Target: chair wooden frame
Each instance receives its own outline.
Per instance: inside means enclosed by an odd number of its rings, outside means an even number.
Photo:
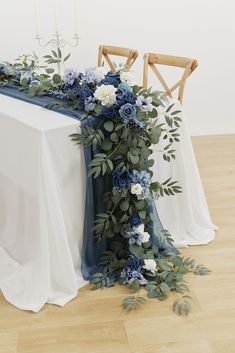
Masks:
[[[127,59],[125,65],[127,68],[131,68],[138,56],[139,55],[137,50],[133,49],[119,47],[102,45],[99,47],[98,62],[98,67],[102,66],[102,62],[103,56],[113,72],[116,72],[117,69],[116,69],[111,60],[109,56],[110,55],[120,56],[128,58]]]
[[[172,92],[175,91],[179,86],[178,99],[182,104],[183,99],[185,84],[187,79],[197,67],[198,63],[196,59],[181,57],[166,55],[154,53],[145,53],[144,56],[143,84],[143,86],[146,90],[148,87],[148,71],[149,65],[153,71],[162,85],[165,91],[165,95],[172,98]],[[175,84],[170,88],[157,68],[156,65],[164,65],[177,67],[184,68],[184,71],[181,79]]]

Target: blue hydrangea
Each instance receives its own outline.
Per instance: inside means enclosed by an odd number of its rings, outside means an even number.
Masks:
[[[138,280],[141,285],[143,285],[147,284],[148,281],[144,278],[143,274],[142,261],[138,258],[132,255],[128,258],[128,259],[123,270],[122,271],[120,275],[120,282],[123,284],[131,284],[134,280]]]
[[[131,225],[136,227],[142,224],[142,221],[139,215],[137,214],[139,213],[134,213],[129,219],[129,220],[131,224]]]
[[[113,85],[114,87],[118,87],[120,85],[121,81],[120,77],[120,73],[118,73],[110,71],[111,72],[108,72],[103,80],[101,80],[100,85],[104,84],[105,85]]]
[[[131,173],[131,180],[133,184],[139,183],[144,189],[146,187],[149,188],[151,183],[151,178],[150,173],[147,172],[143,170],[140,171],[134,170]]]
[[[136,96],[130,91],[122,91],[118,90],[116,97],[117,104],[120,106],[122,106],[126,104],[126,103],[130,103],[130,104],[134,105],[136,101]]]
[[[96,84],[100,83],[101,80],[104,79],[104,69],[101,67],[96,68],[96,67],[94,68],[90,68],[86,69],[85,74],[83,77],[83,80],[87,82],[89,84]]]
[[[111,108],[104,108],[101,113],[102,117],[109,119],[110,119],[114,118],[118,116],[118,109],[114,107],[109,107]]]
[[[93,96],[93,92],[92,89],[86,86],[83,86],[79,85],[79,89],[77,91],[78,105],[81,107],[85,107],[85,103],[86,99],[87,99],[91,96]]]
[[[129,188],[131,180],[130,175],[128,171],[126,171],[123,173],[121,173],[120,169],[116,169],[113,173],[112,178],[113,186],[119,189]]]
[[[88,113],[94,111],[94,110],[96,106],[95,98],[91,96],[87,97],[89,98],[85,98],[85,111]]]
[[[118,87],[118,91],[123,93],[126,92],[132,92],[132,88],[126,83],[121,83]]]
[[[134,170],[130,173],[131,175],[131,186],[134,184],[140,184],[142,188],[142,190],[141,194],[136,195],[137,199],[141,200],[144,199],[148,199],[148,198],[150,194],[149,188],[151,183],[151,177],[149,173],[145,171],[140,171]]]

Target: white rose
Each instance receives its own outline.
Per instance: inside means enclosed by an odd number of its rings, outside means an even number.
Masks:
[[[131,186],[131,193],[136,195],[140,195],[141,194],[143,189],[141,185],[138,183],[134,184]]]
[[[139,226],[135,227],[133,227],[133,231],[135,231],[139,233],[142,233],[143,235],[144,231],[144,223],[141,223]]]
[[[97,88],[94,94],[94,97],[98,100],[100,101],[102,106],[111,107],[116,101],[116,94],[117,88],[116,88],[112,85],[105,85],[103,84]]]
[[[133,86],[135,84],[134,79],[134,75],[129,71],[123,71],[122,73],[121,71],[120,78],[122,83],[125,83],[131,86]]]
[[[142,243],[144,243],[148,242],[150,238],[150,234],[148,232],[144,232],[142,233],[143,235]]]
[[[154,274],[157,272],[156,264],[155,260],[151,259],[147,260],[144,260],[145,265],[142,267],[147,270],[148,270]]]

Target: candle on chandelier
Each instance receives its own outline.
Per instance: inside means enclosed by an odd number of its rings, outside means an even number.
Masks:
[[[59,33],[58,28],[58,17],[57,13],[56,0],[53,0],[54,14],[54,24],[55,34],[58,34]]]
[[[35,0],[34,3],[35,7],[35,11],[36,27],[36,38],[40,38],[40,26],[39,15],[38,0]]]
[[[75,4],[75,38],[78,38],[78,0],[74,0]]]

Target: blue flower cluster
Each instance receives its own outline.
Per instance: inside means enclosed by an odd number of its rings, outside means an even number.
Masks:
[[[142,187],[150,187],[151,181],[151,177],[149,173],[143,170],[140,171],[134,170],[132,172],[132,183],[137,183],[141,184]]]
[[[138,226],[142,224],[142,221],[139,215],[137,214],[139,213],[134,213],[134,215],[133,213],[129,219],[130,222],[132,226],[138,227]]]
[[[101,112],[101,116],[108,119],[112,119],[118,117],[119,111],[118,113],[118,108],[114,107],[109,107],[111,108],[103,108]]]
[[[102,107],[101,114],[102,117],[108,119],[121,118],[125,124],[129,123],[131,128],[139,128],[143,129],[145,125],[144,122],[139,119],[138,114],[138,110],[141,109],[145,102],[138,100],[138,97],[132,92],[132,88],[126,83],[121,82],[121,72],[115,72],[109,71],[105,76],[102,68],[98,69],[92,68],[86,70],[85,74],[79,73],[72,69],[66,70],[63,79],[64,84],[63,88],[56,91],[54,91],[54,95],[63,100],[68,100],[77,101],[79,109],[84,110],[89,114],[95,111],[95,109],[99,102],[94,96],[94,94],[97,88],[102,85],[113,85],[116,89],[116,99],[114,104],[110,107]]]
[[[127,103],[131,103],[129,104],[135,105],[137,99],[136,95],[133,94],[129,85],[123,83],[118,86],[118,89],[116,97],[117,103],[120,107],[126,104]]]
[[[100,81],[100,85],[104,84],[105,85],[114,85],[112,86],[117,87],[121,84],[120,73],[116,72],[109,71],[106,75],[104,79]]]
[[[129,188],[129,187],[131,183],[131,176],[130,172],[126,171],[123,173],[122,174],[120,169],[115,169],[113,173],[112,178],[113,186],[120,190],[122,189]]]
[[[151,181],[151,177],[149,173],[145,171],[140,171],[134,170],[130,171],[126,171],[123,173],[121,173],[120,169],[116,169],[113,173],[113,177],[112,179],[113,183],[113,187],[117,189],[118,191],[122,191],[124,189],[131,189],[132,186],[136,184],[140,184],[142,188],[142,190],[141,194],[137,195],[137,199],[147,199],[149,195],[149,190]]]
[[[141,259],[131,255],[128,259],[123,270],[122,271],[120,275],[120,278],[121,284],[131,284],[134,280],[138,280],[141,285],[143,285],[147,284],[148,281],[144,278],[143,273],[142,263]]]
[[[139,246],[141,246],[144,236],[143,233],[141,233],[137,231],[130,231],[132,232],[128,232],[126,235],[128,239],[130,245],[137,244]]]
[[[142,188],[142,191],[140,195],[137,195],[137,199],[147,199],[149,195],[149,190],[151,182],[151,177],[149,173],[145,171],[142,170],[142,171],[133,170],[132,173],[132,184],[140,184]]]

